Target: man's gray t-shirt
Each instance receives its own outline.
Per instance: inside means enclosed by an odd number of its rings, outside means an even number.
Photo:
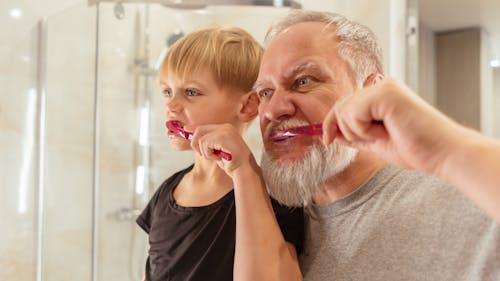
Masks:
[[[402,170],[388,165],[378,172],[357,190],[344,198],[328,205],[312,206],[307,209],[305,229],[305,249],[299,259],[305,281],[346,280],[454,280],[500,280],[500,226],[487,216],[457,190],[437,179],[414,171]]]

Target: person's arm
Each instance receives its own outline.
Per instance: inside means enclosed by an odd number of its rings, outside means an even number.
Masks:
[[[373,152],[388,162],[407,168],[417,169],[437,176],[447,181],[459,189],[490,215],[500,222],[500,143],[458,124],[428,104],[400,82],[393,79],[385,79],[372,86],[366,87],[338,102],[325,118],[323,125],[324,132],[323,139],[327,145],[333,141]],[[336,125],[340,130],[340,134],[335,130]]]
[[[259,168],[250,150],[242,138],[232,125],[210,125],[199,127],[195,130],[192,143],[193,149],[205,157],[216,161],[233,180],[236,206],[236,246],[234,266],[234,280],[249,280],[290,281],[302,279],[295,248],[291,243],[286,242],[277,221]],[[217,149],[230,153],[232,157],[231,161],[224,160],[212,152]]]
[[[487,213],[500,223],[500,142],[496,141],[470,129],[465,128],[461,128],[461,133],[454,138],[450,144],[449,153],[445,154],[443,159],[432,173],[446,180],[457,187]]]
[[[252,156],[247,162],[235,170],[232,176],[235,184],[235,193],[237,225],[236,232],[236,249],[234,275],[236,280],[302,280],[302,276],[300,271],[295,246],[285,241],[273,211],[270,200],[263,181],[260,169]]]

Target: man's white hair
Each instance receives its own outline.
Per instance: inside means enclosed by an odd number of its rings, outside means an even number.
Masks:
[[[338,41],[338,53],[341,58],[346,61],[354,75],[357,86],[361,88],[368,76],[374,73],[378,73],[383,74],[382,58],[381,49],[377,42],[376,37],[370,29],[365,26],[350,20],[339,14],[327,12],[310,11],[302,10],[294,10],[285,17],[272,25],[267,33],[265,41],[267,45],[280,33],[290,26],[304,22],[316,22],[325,23],[325,26],[334,26],[334,32]]]

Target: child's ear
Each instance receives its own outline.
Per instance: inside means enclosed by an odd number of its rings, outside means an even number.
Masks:
[[[249,122],[253,120],[258,114],[259,99],[256,92],[255,91],[251,91],[246,94],[242,97],[242,106],[238,114],[241,121],[244,122]]]
[[[363,88],[369,86],[375,85],[376,84],[384,79],[384,77],[382,74],[378,73],[372,73],[366,78],[363,84]]]

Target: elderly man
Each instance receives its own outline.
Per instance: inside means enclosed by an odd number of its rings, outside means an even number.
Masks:
[[[452,187],[436,179],[414,171],[404,170],[388,165],[374,155],[334,143],[327,146],[323,144],[320,136],[300,135],[287,138],[274,138],[275,132],[309,124],[321,124],[333,106],[344,97],[363,87],[377,83],[383,79],[380,52],[377,42],[370,30],[339,15],[319,12],[299,11],[292,13],[272,27],[268,35],[268,45],[265,51],[255,88],[260,98],[259,112],[265,150],[261,167],[270,194],[284,204],[292,206],[306,206],[305,245],[299,259],[303,277],[309,280],[500,280],[500,230],[498,224],[484,214]]]

